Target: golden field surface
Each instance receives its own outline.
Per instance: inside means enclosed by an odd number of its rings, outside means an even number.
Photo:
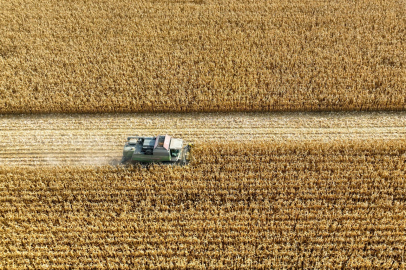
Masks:
[[[72,268],[89,269],[105,268],[116,269],[194,269],[245,268],[250,269],[303,268],[307,269],[371,267],[382,268],[405,268],[406,218],[406,154],[406,139],[388,140],[317,142],[271,142],[266,140],[241,144],[236,142],[221,143],[217,142],[197,144],[194,149],[195,161],[186,167],[154,165],[148,167],[136,166],[110,166],[0,167],[0,268],[39,268],[62,269]]]
[[[98,1],[76,0],[63,1],[35,0],[0,0],[0,113],[95,112],[278,111],[357,110],[406,110],[406,5],[404,0],[282,0],[278,1],[260,0],[108,0]]]
[[[127,136],[155,136],[159,134],[168,134],[192,143],[229,142],[239,142],[243,144],[247,142],[256,141],[265,139],[276,143],[290,141],[296,142],[307,141],[334,142],[338,140],[385,140],[406,139],[406,112],[367,112],[301,113],[285,112],[283,113],[201,113],[183,114],[179,113],[145,114],[87,114],[65,115],[0,115],[0,165],[18,166],[25,165],[39,166],[56,165],[102,165],[113,164],[121,159],[123,147]]]

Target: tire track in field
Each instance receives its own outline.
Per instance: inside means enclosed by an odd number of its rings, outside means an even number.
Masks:
[[[88,164],[93,165],[108,164],[120,159],[122,148],[127,136],[134,135],[146,135],[169,134],[195,143],[208,142],[215,140],[224,140],[224,144],[230,140],[244,140],[304,141],[309,140],[327,142],[338,140],[345,140],[406,139],[406,112],[352,112],[336,113],[209,113],[177,114],[94,114],[56,115],[0,115],[0,165],[12,166],[27,165],[72,165]]]

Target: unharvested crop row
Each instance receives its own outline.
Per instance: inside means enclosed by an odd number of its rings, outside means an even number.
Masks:
[[[95,267],[128,268],[214,268],[218,267],[275,268],[301,267],[308,268],[372,266],[391,268],[405,267],[404,255],[406,236],[406,176],[406,140],[391,141],[319,143],[290,143],[280,144],[264,142],[198,145],[194,150],[195,161],[187,167],[160,166],[74,167],[37,168],[23,167],[0,167],[0,268],[34,266],[39,267],[66,268],[72,266],[90,269]]]
[[[388,0],[354,1],[283,0],[275,2],[264,0],[247,1],[239,0],[203,0],[199,1],[153,0],[131,1],[127,0],[94,2],[84,1],[3,1],[1,3],[0,38],[0,113],[79,112],[142,112],[231,111],[378,110],[405,109],[405,73],[406,27],[404,2]]]

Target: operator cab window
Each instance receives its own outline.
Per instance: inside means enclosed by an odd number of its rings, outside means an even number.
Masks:
[[[171,149],[170,152],[172,157],[177,157],[179,154],[180,150],[178,149]]]

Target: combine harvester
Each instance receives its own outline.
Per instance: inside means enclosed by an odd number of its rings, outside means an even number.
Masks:
[[[149,163],[153,162],[158,163],[164,163],[185,165],[190,162],[191,144],[183,145],[183,140],[174,138],[167,135],[159,135],[155,137],[151,137],[131,136],[127,138],[127,141],[124,147],[121,163],[125,164],[128,163]]]

